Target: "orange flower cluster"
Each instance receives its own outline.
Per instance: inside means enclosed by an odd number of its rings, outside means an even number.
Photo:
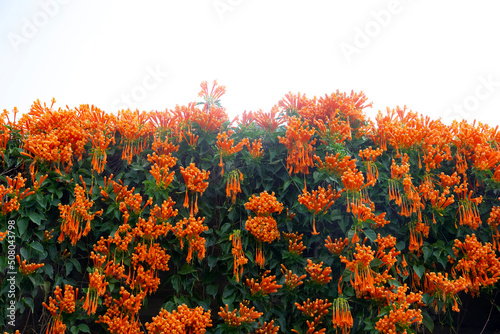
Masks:
[[[305,94],[297,93],[299,94],[295,95],[290,92],[286,94],[284,98],[278,102],[278,107],[279,107],[286,113],[292,113],[297,112],[307,105],[309,102],[308,98],[306,98]]]
[[[272,320],[269,323],[265,322],[262,324],[259,323],[258,327],[250,334],[277,334],[279,330],[280,327],[278,326],[274,326],[274,320]]]
[[[222,132],[217,135],[217,140],[216,144],[219,149],[219,153],[220,159],[219,167],[221,167],[221,178],[224,174],[224,168],[223,157],[227,158],[237,152],[241,151],[244,145],[248,145],[248,139],[246,138],[234,146],[234,139],[228,139],[234,133],[231,129],[226,132]]]
[[[21,264],[20,256],[16,254],[16,258],[18,262],[19,266],[19,271],[22,275],[26,276],[31,274],[35,272],[38,268],[40,268],[44,266],[44,263],[36,264],[32,263],[28,264],[25,262],[28,260],[24,259]]]
[[[266,190],[258,195],[257,197],[254,193],[249,199],[247,203],[244,204],[246,209],[254,212],[258,216],[268,216],[276,212],[281,213],[283,209],[283,204],[277,201],[274,191],[269,195]]]
[[[333,305],[332,303],[328,303],[328,299],[322,300],[324,299],[317,299],[312,303],[309,298],[303,304],[295,303],[295,305],[299,311],[301,311],[305,316],[309,317],[314,318],[313,323],[320,324],[322,320],[329,312],[328,308]]]
[[[318,133],[320,137],[320,142],[327,146],[331,146],[342,143],[347,139],[352,140],[351,127],[349,122],[349,118],[347,121],[340,120],[337,114],[332,118],[326,116],[325,121],[321,119],[313,121],[318,129]]]
[[[113,114],[108,114],[92,105],[93,106],[81,105],[77,110],[85,121],[82,125],[87,132],[92,144],[92,169],[96,171],[98,174],[102,173],[107,162],[107,155],[106,150],[111,143],[115,144],[116,119]]]
[[[310,259],[307,259],[307,265],[305,268],[306,272],[310,275],[311,279],[311,282],[313,282],[317,284],[322,285],[329,283],[332,279],[331,273],[332,273],[331,267],[326,266],[328,267],[323,268],[323,262],[322,262],[318,264],[313,263]]]
[[[483,244],[477,239],[474,233],[472,236],[467,235],[464,242],[457,239],[455,240],[453,249],[456,257],[459,257],[459,253],[462,253],[463,255],[454,266],[455,271],[461,272],[461,276],[465,278],[468,286],[466,291],[470,291],[473,296],[478,294],[481,287],[485,287],[490,285],[494,285],[500,278],[500,261],[496,256],[496,254],[490,243]]]
[[[220,307],[220,311],[218,314],[224,321],[228,326],[235,328],[239,327],[242,323],[252,323],[263,315],[263,313],[254,311],[255,307],[250,308],[248,307],[249,301],[245,301],[239,305],[239,310],[234,309],[233,311],[229,311],[229,307],[226,303],[225,308]]]
[[[198,196],[198,192],[202,196],[207,187],[209,183],[204,181],[209,179],[210,171],[201,170],[196,167],[195,163],[191,163],[188,167],[184,168],[181,165],[180,170],[185,182],[186,186],[186,192],[184,204],[184,207],[189,207],[189,203],[188,190],[196,194],[196,200],[194,201],[194,205],[191,205],[191,216],[193,213],[194,208],[194,214],[198,214],[198,208],[197,204]]]
[[[278,289],[279,289],[283,286],[276,283],[276,275],[266,276],[271,272],[268,270],[261,275],[260,283],[253,279],[246,279],[246,285],[250,288],[251,296],[265,296],[271,293],[276,293]]]
[[[105,276],[99,273],[99,269],[95,269],[93,273],[89,273],[89,286],[84,305],[83,304],[83,309],[86,310],[88,315],[94,314],[96,312],[98,299],[99,297],[104,295],[106,291],[106,287],[107,287],[109,283],[105,281]]]
[[[282,270],[281,268],[281,273],[286,276],[285,277],[285,287],[290,290],[294,290],[297,286],[304,284],[302,280],[307,277],[306,276],[305,274],[300,276],[300,277],[292,272],[291,270],[287,270],[287,268],[282,264],[281,263]]]
[[[370,266],[370,262],[374,259],[375,251],[371,249],[371,246],[360,245],[358,242],[356,245],[356,251],[353,255],[354,259],[350,261],[344,256],[340,255],[341,262],[346,264],[346,270],[351,271],[351,284],[355,290],[358,298],[368,293],[374,293],[375,291],[373,272]],[[352,276],[354,273],[354,283],[352,280]]]
[[[265,113],[260,109],[253,114],[255,122],[259,127],[268,133],[274,133],[278,126],[286,122],[286,118],[278,115],[280,111],[277,106],[274,106],[269,113]]]
[[[53,99],[50,108],[44,104],[43,107],[38,99],[32,106],[29,113],[23,115],[18,123],[22,133],[26,136],[23,145],[24,152],[20,153],[31,158],[35,161],[40,161],[55,165],[56,169],[61,164],[65,165],[67,171],[69,171],[73,165],[73,157],[77,155],[80,160],[84,151],[84,147],[88,140],[88,134],[81,124],[82,120],[79,114],[73,110],[52,110],[55,100]]]
[[[242,248],[241,241],[241,230],[236,230],[229,236],[229,240],[232,241],[232,253],[234,262],[233,265],[233,274],[236,278],[238,283],[243,272],[243,265],[249,261],[246,257]]]
[[[286,137],[279,137],[279,142],[285,145],[288,149],[287,166],[290,176],[292,173],[298,173],[309,174],[309,168],[314,166],[313,160],[314,146],[316,142],[316,139],[311,139],[315,132],[315,128],[306,127],[306,122],[301,122],[300,118],[294,116],[288,120],[286,127]]]
[[[243,181],[243,174],[238,170],[233,170],[229,175],[227,180],[226,191],[226,197],[231,198],[231,201],[234,205],[236,201],[236,195],[241,192],[240,181]]]
[[[325,162],[322,161],[321,158],[314,154],[314,160],[316,160],[316,165],[318,169],[326,173],[337,177],[341,177],[346,171],[351,170],[356,170],[356,164],[355,166],[356,159],[351,159],[351,156],[346,156],[340,157],[340,153],[337,153],[335,156],[328,153],[326,153],[325,159],[324,157]]]
[[[391,179],[388,181],[389,185],[389,199],[394,200],[401,209],[400,214],[402,216],[409,217],[416,212],[419,221],[421,221],[421,211],[424,207],[424,205],[417,189],[413,184],[411,175],[409,173],[410,166],[408,162],[409,158],[406,152],[402,158],[402,166],[397,166],[395,160],[393,159],[391,167]],[[400,190],[402,184],[404,192],[403,195]]]
[[[137,155],[145,149],[147,144],[146,138],[152,134],[154,130],[153,129],[152,123],[146,121],[150,118],[146,112],[139,112],[139,110],[132,111],[128,109],[126,110],[119,110],[116,122],[116,130],[121,134],[121,140],[120,144],[123,145],[122,159],[127,161],[128,164],[130,164],[134,155]]]
[[[499,241],[500,237],[500,233],[498,229],[498,227],[500,224],[500,206],[493,206],[490,212],[489,218],[487,220],[488,225],[489,225],[492,232],[493,248],[495,250],[500,250],[500,245]]]
[[[9,231],[7,230],[4,232],[0,232],[0,242],[4,240],[4,238],[8,235]]]
[[[158,316],[152,318],[152,323],[146,323],[145,326],[149,333],[154,334],[161,334],[165,333],[178,334],[190,333],[191,334],[206,334],[206,327],[212,327],[211,315],[211,311],[209,310],[205,312],[203,308],[199,306],[193,309],[188,308],[186,304],[181,304],[173,312],[169,312],[162,308]]]
[[[343,92],[336,91],[336,92],[317,99],[309,100],[306,105],[298,111],[299,115],[308,121],[310,125],[314,124],[314,120],[321,120],[325,121],[328,118],[333,120],[334,118],[338,121],[345,121],[354,127],[358,127],[365,123],[365,117],[363,111],[363,109],[372,105],[372,103],[365,104],[367,99],[363,92],[357,93],[351,91],[350,96]]]
[[[205,217],[201,218],[200,217],[196,218],[190,215],[189,219],[185,218],[180,221],[173,227],[173,231],[176,236],[180,241],[181,249],[183,249],[183,239],[186,238],[189,246],[186,260],[189,264],[192,259],[192,255],[193,251],[197,251],[197,256],[199,260],[203,259],[205,255],[205,238],[200,236],[203,232],[208,230],[208,226],[203,225],[204,220],[205,222]]]
[[[219,86],[216,80],[214,80],[210,92],[208,90],[208,86],[207,81],[203,81],[200,85],[202,90],[197,95],[205,100],[204,111],[208,110],[212,106],[218,104],[219,99],[226,93],[226,86]],[[218,125],[215,129],[219,128]]]
[[[169,169],[173,167],[177,162],[177,158],[173,157],[170,152],[168,155],[162,154],[158,156],[154,151],[153,155],[147,154],[147,160],[153,164],[149,173],[155,178],[157,187],[164,189],[168,187],[173,180],[174,176],[174,172],[169,172]]]
[[[353,319],[350,310],[349,304],[347,300],[343,297],[339,297],[334,301],[333,306],[333,321],[332,319],[333,326],[336,331],[339,329],[341,330],[342,334],[349,334],[350,330],[353,325]]]
[[[130,333],[133,334],[138,334],[142,333],[140,329],[140,323],[138,317],[138,312],[141,308],[142,302],[146,295],[145,291],[135,295],[129,292],[122,286],[119,293],[120,295],[119,299],[112,298],[107,307],[105,315],[100,315],[96,322],[101,323],[107,326],[106,330],[112,334]]]
[[[303,236],[303,234],[298,235],[298,232],[293,233],[289,233],[283,232],[284,238],[285,240],[289,241],[289,248],[288,248],[290,253],[295,255],[298,256],[302,255],[303,252],[306,248],[301,240]]]
[[[438,301],[441,300],[446,303],[447,300],[453,300],[454,304],[451,309],[456,312],[460,312],[457,301],[458,297],[457,294],[461,291],[466,290],[468,286],[466,279],[464,277],[460,277],[457,279],[448,279],[448,272],[444,275],[440,272],[436,274],[434,271],[429,273],[425,273],[424,291],[430,295],[435,297],[433,304],[437,313],[438,309]],[[446,312],[446,305],[443,305],[443,312]]]
[[[465,179],[464,182],[459,186],[455,186],[454,190],[459,200],[460,205],[458,210],[459,214],[459,221],[460,225],[466,225],[470,227],[474,230],[478,228],[481,223],[480,215],[477,207],[482,201],[482,196],[472,198],[473,190],[468,191],[468,185]]]
[[[341,255],[344,249],[349,243],[349,242],[348,238],[344,238],[342,241],[342,238],[336,239],[333,243],[330,236],[329,235],[325,241],[325,246],[332,254]]]
[[[54,293],[55,299],[49,296],[49,302],[48,306],[44,301],[42,304],[50,313],[52,317],[46,331],[46,334],[64,334],[66,331],[66,326],[63,322],[62,316],[64,312],[70,314],[75,311],[77,301],[78,289],[74,290],[73,286],[66,284],[65,286],[64,295],[59,286],[56,286]]]
[[[341,179],[347,194],[347,212],[351,212],[350,209],[350,205],[352,204],[353,207],[361,206],[365,203],[369,202],[367,194],[362,192],[366,187],[372,185],[371,183],[365,183],[364,178],[362,172],[355,169],[349,169],[343,173]],[[351,204],[349,198],[350,197],[355,198]]]
[[[0,205],[1,209],[0,214],[5,215],[13,211],[17,211],[20,206],[20,201],[28,196],[34,194],[34,191],[30,191],[30,188],[26,188],[22,193],[20,189],[25,187],[26,179],[22,177],[21,173],[17,173],[19,174],[13,179],[7,176],[6,179],[8,184],[8,188],[3,185],[0,185]],[[8,201],[5,200],[8,199]]]
[[[257,159],[263,156],[264,153],[262,149],[262,141],[260,137],[259,140],[255,140],[250,144],[249,140],[245,142],[245,146],[248,148],[250,155],[253,159]]]
[[[382,334],[388,334],[397,333],[397,327],[403,329],[402,333],[406,334],[412,324],[421,324],[423,317],[420,309],[410,309],[411,304],[416,303],[420,303],[422,298],[422,293],[417,294],[411,293],[407,296],[406,291],[409,289],[405,283],[404,285],[397,288],[397,294],[390,294],[391,304],[389,307],[389,313],[380,318],[375,325],[375,329],[379,331]]]
[[[329,207],[333,205],[334,201],[340,197],[343,190],[338,192],[332,189],[330,184],[327,190],[319,185],[318,190],[313,190],[311,195],[307,190],[305,186],[303,190],[303,194],[298,196],[298,200],[300,204],[304,205],[313,215],[313,230],[312,234],[316,235],[320,233],[316,231],[315,219],[317,214],[321,211],[324,215]]]
[[[83,187],[77,184],[74,189],[75,198],[71,205],[63,205],[59,203],[60,216],[62,220],[61,227],[61,233],[58,239],[61,243],[67,235],[70,238],[72,245],[76,245],[77,241],[83,236],[85,236],[91,231],[91,222],[95,217],[97,215],[102,215],[103,209],[100,210],[94,213],[89,213],[89,211],[93,205],[94,201],[87,199],[88,196],[85,183],[80,175],[80,177]],[[88,191],[91,195],[92,190]]]
[[[271,195],[264,191],[258,196],[253,195],[245,205],[246,209],[254,212],[258,217],[253,217],[249,216],[245,224],[245,228],[254,236],[257,241],[256,254],[256,262],[262,268],[265,263],[265,258],[262,247],[263,242],[271,243],[274,240],[280,238],[280,233],[277,228],[277,223],[275,219],[269,215],[276,212],[281,213],[283,209],[283,203],[278,202],[273,191]]]
[[[46,179],[47,179],[48,175],[48,174],[42,175],[38,181],[36,178],[38,171],[35,171],[35,165],[33,164],[31,164],[29,168],[30,172],[31,179],[33,184],[33,188],[34,192],[37,192],[38,190]]]
[[[5,165],[5,159],[4,152],[7,146],[7,142],[9,141],[11,135],[11,131],[10,127],[12,127],[13,126],[15,122],[15,118],[18,111],[17,108],[14,108],[14,121],[10,122],[8,115],[8,112],[5,108],[0,114],[0,154],[2,157],[2,164]]]
[[[382,155],[383,150],[379,148],[373,151],[371,146],[364,150],[359,150],[359,155],[362,159],[365,166],[367,170],[367,182],[373,184],[378,180],[378,176],[379,174],[378,169],[375,163],[377,157]]]

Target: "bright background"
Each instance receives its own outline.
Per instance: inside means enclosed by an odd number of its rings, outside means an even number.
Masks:
[[[363,91],[374,106],[367,113],[372,119],[378,110],[406,105],[412,110],[448,122],[452,119],[478,120],[493,125],[500,125],[500,52],[499,43],[500,21],[497,1],[369,1],[221,0],[157,1],[47,0],[33,1],[1,0],[0,5],[0,109],[27,111],[35,99],[49,103],[53,96],[58,107],[92,104],[111,113],[124,108],[146,110],[162,110],[196,101],[201,82],[216,80],[228,90],[222,101],[231,117],[245,110],[268,110],[287,93],[305,93],[308,98],[336,92]]]

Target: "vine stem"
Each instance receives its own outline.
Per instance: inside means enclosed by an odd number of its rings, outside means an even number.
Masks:
[[[491,302],[491,307],[489,312],[488,317],[485,324],[484,325],[482,331],[481,330],[480,334],[483,334],[484,330],[485,330],[488,323],[489,322],[492,311],[495,304],[494,305],[494,301]],[[495,300],[498,293],[498,290],[495,294],[494,300]]]

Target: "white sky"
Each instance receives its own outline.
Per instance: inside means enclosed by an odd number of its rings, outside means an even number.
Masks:
[[[56,106],[74,107],[87,102],[111,113],[124,108],[147,110],[162,110],[196,101],[200,82],[216,80],[228,89],[222,101],[231,117],[245,110],[268,110],[290,91],[304,93],[309,97],[340,91],[363,91],[374,106],[366,112],[372,119],[378,110],[406,105],[412,110],[448,122],[452,119],[474,119],[493,125],[500,125],[500,6],[497,1],[463,1],[387,0],[383,1],[211,0],[158,1],[46,0],[34,1],[0,0],[0,109],[12,110],[15,105],[24,113],[36,99],[49,103],[53,96],[57,101]]]

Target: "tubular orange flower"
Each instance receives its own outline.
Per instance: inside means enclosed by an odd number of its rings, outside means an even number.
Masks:
[[[269,195],[266,190],[265,192],[261,192],[259,196],[252,195],[249,199],[249,201],[245,204],[245,208],[254,212],[258,216],[268,216],[271,214],[276,212],[281,213],[283,208],[283,204],[277,201],[274,191]]]
[[[70,314],[74,312],[76,307],[76,302],[78,293],[78,289],[74,290],[73,286],[66,284],[65,286],[64,295],[62,291],[59,286],[56,286],[54,293],[55,299],[49,296],[49,304],[43,302],[42,305],[48,310],[52,317],[47,327],[46,334],[64,334],[66,330],[66,325],[62,321],[62,312]]]
[[[389,308],[389,313],[380,318],[375,325],[375,329],[384,334],[396,333],[397,327],[405,328],[404,332],[413,324],[421,324],[423,317],[420,309],[410,309],[411,303],[420,303],[422,296],[421,292],[418,294],[411,293],[407,296],[406,292],[408,288],[406,284],[402,286],[398,287],[396,294],[391,295],[393,304],[387,308]]]
[[[464,182],[459,186],[455,186],[454,190],[458,197],[460,205],[457,211],[460,215],[460,220],[459,218],[460,225],[467,225],[473,229],[477,229],[482,222],[479,213],[477,206],[482,202],[482,196],[472,198],[473,190],[468,191],[468,185],[465,179]]]
[[[96,215],[100,215],[103,213],[103,209],[91,214],[89,212],[90,208],[92,207],[94,202],[87,198],[86,185],[81,176],[80,177],[83,187],[77,184],[74,190],[75,198],[71,205],[65,205],[59,204],[60,216],[62,220],[61,227],[61,233],[58,240],[61,243],[67,235],[70,238],[72,245],[75,245],[80,238],[87,235],[91,229],[91,222],[95,217]],[[81,225],[85,223],[85,226]]]
[[[184,204],[184,207],[189,207],[188,190],[196,194],[196,199],[193,206],[191,204],[191,216],[194,209],[194,214],[197,214],[198,210],[197,201],[199,192],[201,197],[210,183],[204,181],[209,179],[210,171],[201,170],[196,167],[195,163],[191,163],[188,167],[184,168],[181,165],[180,170],[185,182],[186,186],[186,192]]]
[[[341,177],[346,171],[350,170],[354,171],[356,168],[356,164],[355,166],[356,159],[351,159],[351,156],[346,156],[340,157],[340,153],[338,153],[334,156],[327,153],[324,159],[326,161],[324,162],[316,155],[314,155],[314,160],[316,160],[316,165],[318,169],[330,175],[333,175],[337,177]]]
[[[94,314],[97,309],[97,301],[99,297],[104,295],[106,291],[106,287],[110,284],[105,280],[105,276],[100,274],[98,269],[95,269],[91,275],[89,272],[89,285],[87,294],[85,302],[82,309],[86,310],[88,315]]]
[[[128,109],[126,110],[120,110],[118,113],[118,117],[116,121],[116,128],[121,136],[121,143],[123,146],[122,159],[127,161],[130,165],[134,154],[136,155],[143,151],[146,147],[147,141],[145,140],[153,131],[153,127],[151,123],[147,121],[149,117],[146,112],[139,112],[139,110],[132,111]]]
[[[464,277],[460,277],[456,280],[448,279],[448,272],[444,275],[440,272],[436,274],[435,272],[425,273],[424,292],[430,295],[435,297],[433,304],[437,312],[438,302],[439,300],[446,302],[447,299],[453,302],[452,310],[456,312],[460,312],[457,301],[458,297],[457,294],[461,291],[466,290],[469,286],[466,279]],[[443,312],[446,312],[446,307],[444,304],[443,308]]]
[[[303,236],[303,234],[293,233],[287,233],[283,232],[284,238],[284,239],[289,241],[289,248],[288,248],[290,253],[298,256],[302,255],[303,252],[306,248],[301,240]]]
[[[21,173],[17,173],[19,174],[13,179],[6,177],[8,187],[3,186],[5,185],[0,185],[0,205],[1,209],[0,214],[5,215],[13,211],[17,211],[19,209],[21,200],[35,193],[34,191],[30,191],[30,188],[26,188],[22,193],[21,190],[25,185],[26,179],[22,177]],[[5,200],[8,199],[8,201]]]
[[[245,143],[249,151],[251,156],[253,159],[257,159],[263,156],[262,143],[262,141],[260,137],[259,140],[254,140],[250,146],[250,142],[247,140]]]
[[[208,230],[208,226],[203,225],[204,220],[205,222],[205,217],[202,218],[198,217],[197,220],[194,216],[190,216],[189,219],[185,218],[177,223],[173,229],[174,233],[179,240],[180,241],[181,249],[183,248],[183,239],[186,238],[189,245],[188,254],[186,260],[189,264],[192,259],[192,255],[193,251],[197,251],[197,255],[199,260],[203,259],[205,255],[205,238],[201,237],[201,233]]]
[[[474,233],[473,236],[467,235],[464,242],[457,239],[455,240],[453,249],[456,257],[458,257],[460,252],[464,256],[458,260],[453,269],[462,273],[462,276],[466,279],[468,286],[467,290],[471,291],[472,296],[478,295],[480,288],[495,284],[500,278],[500,259],[498,259],[490,243],[483,244],[477,239]]]
[[[351,284],[355,290],[358,298],[368,293],[371,293],[375,291],[373,274],[373,271],[370,266],[370,263],[374,258],[375,251],[371,249],[371,246],[360,245],[358,242],[356,245],[356,251],[353,255],[354,259],[350,261],[344,256],[340,255],[341,262],[346,264],[346,269],[351,272]],[[354,275],[354,283],[352,280],[352,275]]]
[[[237,169],[232,171],[231,171],[229,175],[227,180],[226,193],[226,197],[227,197],[231,198],[231,202],[234,204],[236,201],[236,195],[241,192],[240,181],[243,181],[243,174]]]
[[[173,180],[174,176],[174,172],[169,173],[169,169],[173,167],[177,163],[177,158],[173,157],[170,152],[168,155],[162,154],[158,156],[155,151],[152,155],[148,154],[146,159],[154,165],[151,167],[150,174],[155,178],[157,186],[163,189],[167,188]]]
[[[248,308],[249,301],[245,301],[240,304],[239,310],[234,309],[233,311],[229,311],[229,307],[226,303],[225,308],[220,307],[220,311],[218,314],[224,321],[228,326],[236,328],[237,327],[244,323],[252,323],[263,315],[263,313],[254,311],[255,307]]]
[[[217,146],[219,149],[220,160],[219,167],[221,167],[221,178],[224,173],[224,168],[223,157],[228,157],[232,155],[237,152],[241,151],[243,147],[248,141],[248,139],[244,140],[240,142],[234,147],[234,139],[228,139],[234,133],[231,129],[226,132],[222,132],[217,135]]]
[[[287,270],[287,268],[282,264],[281,263],[282,270],[281,268],[281,273],[286,276],[285,277],[285,287],[290,290],[294,290],[299,285],[303,284],[303,279],[307,277],[305,274],[300,276],[300,277],[292,272],[291,270]]]
[[[325,246],[332,254],[341,255],[344,249],[349,243],[348,237],[347,239],[346,237],[343,241],[342,238],[338,239],[336,239],[333,243],[330,236],[329,235],[325,241]]]
[[[254,113],[254,117],[255,123],[268,133],[273,133],[279,125],[285,123],[286,119],[281,116],[276,117],[279,113],[279,110],[277,106],[274,106],[269,113],[265,113],[260,109]]]
[[[311,277],[311,281],[317,284],[323,285],[326,284],[332,280],[332,278],[330,275],[332,272],[331,267],[327,267],[323,268],[323,262],[319,263],[320,264],[315,264],[309,259],[307,259],[307,265],[305,269],[306,271],[310,276]]]
[[[175,310],[171,313],[162,308],[159,315],[153,318],[151,323],[146,323],[145,326],[149,333],[155,334],[172,333],[206,334],[206,327],[212,327],[211,317],[211,310],[206,311],[200,306],[193,309],[188,308],[186,304],[178,305],[177,310]]]
[[[26,276],[31,274],[33,273],[39,268],[43,267],[44,265],[43,263],[37,264],[32,263],[28,264],[26,262],[27,260],[25,259],[21,264],[20,256],[18,255],[17,254],[16,258],[18,262],[19,266],[19,271],[22,275]]]
[[[265,322],[262,324],[259,323],[258,327],[250,334],[277,334],[279,330],[280,327],[278,326],[274,326],[274,320],[272,320],[269,323]]]
[[[312,194],[308,192],[306,188],[303,189],[303,194],[298,196],[298,201],[308,209],[313,215],[313,230],[312,234],[316,235],[320,233],[316,231],[315,221],[316,215],[321,211],[324,215],[329,207],[333,205],[334,201],[340,197],[343,190],[338,192],[332,189],[330,184],[327,190],[319,185],[318,190],[313,190]]]
[[[332,322],[335,330],[340,329],[343,334],[349,334],[350,330],[353,325],[353,319],[351,314],[349,305],[348,300],[344,299],[343,297],[339,297],[334,301],[333,306],[333,317]]]
[[[329,312],[328,308],[333,305],[332,303],[328,303],[328,299],[322,300],[324,299],[317,299],[312,303],[309,298],[303,304],[295,303],[295,305],[304,315],[309,317],[314,318],[314,323],[319,324],[322,320]]]
[[[271,293],[276,293],[278,289],[279,289],[283,286],[276,283],[276,275],[266,276],[270,273],[269,269],[262,274],[261,278],[260,283],[253,279],[247,279],[246,284],[250,289],[251,295],[253,296],[257,295],[261,296],[265,296]]]
[[[371,146],[364,150],[359,150],[359,155],[362,159],[367,171],[367,182],[374,184],[378,178],[378,169],[376,165],[375,166],[375,161],[378,156],[382,155],[383,150],[379,148],[373,151]]]
[[[247,263],[248,261],[243,251],[241,243],[241,230],[236,230],[229,236],[229,240],[232,241],[232,253],[234,262],[233,265],[233,274],[236,278],[238,283],[240,278],[243,272],[243,265]]]
[[[314,166],[313,160],[314,146],[316,142],[316,139],[311,139],[315,132],[315,128],[306,127],[306,122],[302,122],[299,118],[294,116],[288,120],[288,124],[286,126],[286,137],[279,137],[279,142],[285,145],[288,149],[287,166],[290,176],[292,173],[298,173],[309,174],[309,168]]]

